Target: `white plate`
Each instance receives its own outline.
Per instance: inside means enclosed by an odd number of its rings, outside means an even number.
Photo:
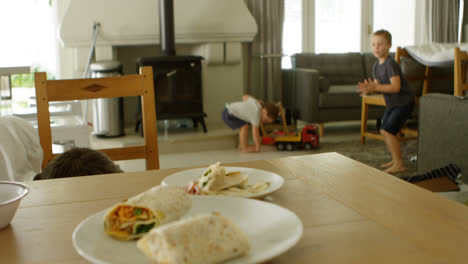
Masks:
[[[265,196],[279,189],[283,185],[284,181],[283,177],[275,173],[263,170],[251,168],[241,167],[226,167],[222,166],[226,169],[226,173],[234,171],[239,171],[244,174],[248,175],[248,185],[252,184],[266,182],[270,183],[269,187],[265,191],[258,193],[254,194],[244,197],[253,198],[257,198]],[[170,175],[163,179],[162,183],[160,184],[165,185],[178,186],[183,187],[189,183],[193,180],[197,180],[208,168],[197,168],[195,169],[184,170]]]
[[[248,255],[231,260],[225,263],[232,264],[240,264],[259,263],[273,258],[283,253],[295,245],[302,235],[303,227],[301,220],[292,212],[277,205],[257,200],[223,196],[192,196],[193,204],[187,216],[203,213],[219,212],[243,229],[248,235],[252,248]],[[91,262],[100,264],[109,263],[115,264],[140,263],[150,264],[153,262],[137,249],[135,241],[121,241],[113,239],[105,233],[103,224],[106,209],[82,221],[74,230],[72,239],[74,247],[80,255]]]

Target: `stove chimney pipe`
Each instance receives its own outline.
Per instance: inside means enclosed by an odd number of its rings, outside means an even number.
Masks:
[[[175,53],[174,20],[174,9],[173,0],[159,0],[159,6],[160,28],[160,34],[161,56],[175,56],[176,52]]]

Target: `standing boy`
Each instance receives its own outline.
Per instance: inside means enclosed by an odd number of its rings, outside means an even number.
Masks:
[[[260,123],[271,123],[275,121],[279,111],[277,106],[272,103],[265,103],[249,95],[243,95],[242,100],[239,102],[227,103],[222,114],[222,119],[227,125],[233,129],[237,129],[240,128],[239,135],[239,151],[244,152],[260,152],[261,138],[259,130]],[[254,144],[252,145],[248,145],[248,135],[249,125],[251,125]]]
[[[369,79],[358,83],[358,91],[362,96],[374,92],[381,92],[384,96],[386,107],[381,123],[380,133],[384,138],[387,147],[392,157],[391,161],[382,165],[383,168],[387,168],[384,172],[391,173],[395,173],[402,172],[406,170],[402,157],[399,141],[396,135],[409,117],[414,107],[414,97],[407,81],[403,75],[399,64],[388,54],[392,44],[392,38],[390,33],[385,30],[379,30],[374,33],[372,37],[372,51],[378,60],[373,67],[373,80]]]

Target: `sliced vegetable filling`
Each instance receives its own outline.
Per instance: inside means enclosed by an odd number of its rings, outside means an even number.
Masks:
[[[143,234],[147,232],[157,224],[159,224],[158,218],[148,209],[143,207],[139,207],[128,205],[120,205],[112,212],[110,225],[112,230],[119,233],[124,233],[128,235],[134,235]]]

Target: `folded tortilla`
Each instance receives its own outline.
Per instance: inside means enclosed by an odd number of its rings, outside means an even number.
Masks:
[[[146,234],[154,227],[174,221],[179,219],[183,216],[190,210],[192,203],[190,196],[179,187],[171,186],[156,186],[127,200],[126,202],[115,205],[107,212],[104,222],[105,232],[116,239],[123,240],[130,240],[139,238]]]
[[[209,166],[208,168],[200,178],[197,183],[201,190],[207,193],[220,191],[235,186],[246,185],[248,181],[248,176],[239,172],[232,172],[226,174],[226,170],[220,165],[220,161],[214,164]]]
[[[218,213],[195,216],[177,221],[154,229],[137,242],[137,247],[157,264],[174,264],[178,263],[193,264],[204,264],[217,263],[243,255],[247,254],[251,247],[247,236],[244,231],[229,220]]]

